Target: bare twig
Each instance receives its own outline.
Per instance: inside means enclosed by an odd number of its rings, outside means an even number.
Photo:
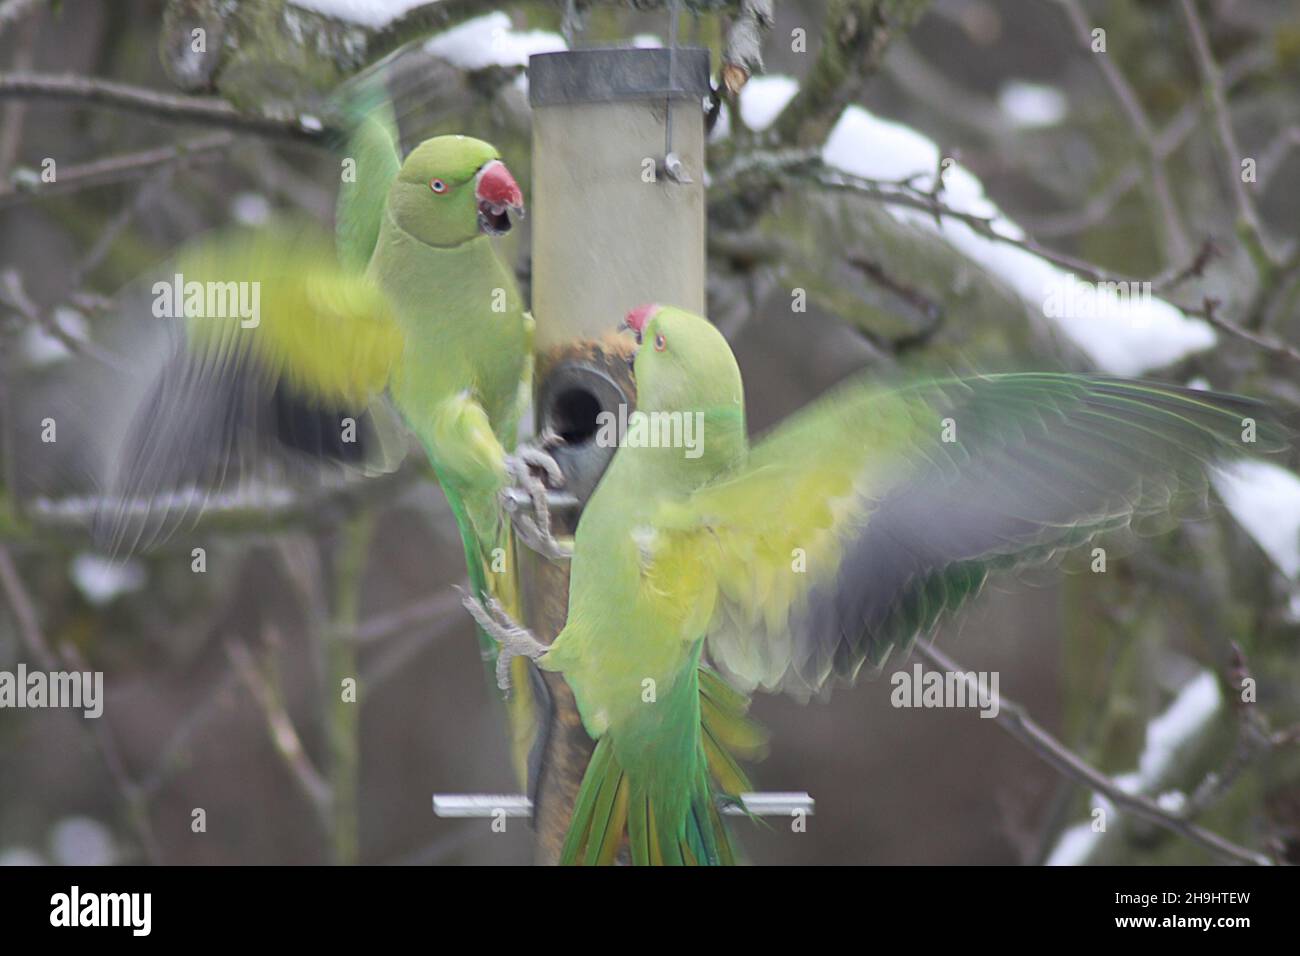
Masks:
[[[26,293],[21,277],[15,269],[7,269],[0,273],[0,303],[9,307],[24,319],[36,325],[74,354],[87,356],[110,368],[121,368],[114,357],[91,341],[79,338],[66,330],[52,312],[38,308]]]
[[[1100,224],[1108,217],[1120,199],[1141,184],[1147,158],[1128,162],[1094,195],[1087,200],[1082,208],[1057,215],[1021,221],[1037,236],[1046,237],[1075,234]],[[1204,103],[1189,102],[1156,134],[1154,146],[1156,160],[1163,163],[1175,153],[1200,126]],[[1268,52],[1252,47],[1224,63],[1223,74],[1224,85],[1229,90],[1272,63]],[[1261,189],[1264,182],[1265,164],[1261,156],[1260,169]]]
[[[184,757],[198,734],[215,717],[239,678],[239,674],[232,668],[226,668],[222,673],[215,686],[202,702],[183,718],[161,749],[160,754],[152,768],[141,780],[140,789],[146,799],[156,796],[183,763]]]
[[[59,660],[46,641],[39,624],[34,605],[19,576],[7,549],[0,544],[0,586],[6,595],[18,626],[18,633],[28,651],[42,668],[51,671],[59,669]]]
[[[6,104],[0,123],[0,181],[6,179],[17,158],[22,139],[27,107],[26,103],[18,101]],[[33,18],[20,25],[12,67],[19,70],[29,70],[34,64],[36,41],[39,21]],[[0,10],[0,33],[4,28],[4,10]]]
[[[1258,185],[1261,191],[1267,188],[1277,170],[1281,167],[1287,156],[1293,150],[1300,147],[1300,125],[1292,125],[1280,131],[1261,152],[1257,166]]]
[[[463,621],[461,594],[468,586],[463,580],[458,587],[447,588],[431,597],[416,601],[381,615],[368,619],[356,628],[353,639],[360,644],[372,644],[414,627],[439,621],[448,614],[453,614],[458,621]]]
[[[863,84],[878,71],[892,40],[915,24],[929,4],[929,0],[832,0],[827,9],[822,48],[807,78],[774,122],[772,129],[778,141],[788,146],[807,147],[822,143],[846,106],[860,96]]]
[[[403,672],[407,664],[428,646],[465,622],[462,612],[461,595],[467,584],[462,583],[459,589],[449,588],[430,599],[413,603],[398,611],[367,622],[357,633],[358,641],[374,642],[386,637],[368,658],[360,676],[362,684],[372,691],[390,678]],[[411,631],[405,638],[389,637],[404,631]]]
[[[167,189],[171,183],[171,168],[164,168],[160,176],[147,180],[136,188],[134,192],[105,224],[92,244],[72,271],[67,282],[65,296],[70,299],[78,293],[86,276],[100,266],[122,233],[148,205],[158,193]]]
[[[17,448],[15,394],[12,385],[14,377],[12,371],[15,340],[0,335],[0,529],[19,525],[24,521],[23,506],[19,490],[19,466],[16,453]]]
[[[847,263],[860,271],[877,285],[896,296],[918,311],[926,319],[926,324],[916,331],[890,338],[868,332],[865,328],[859,329],[880,350],[896,356],[924,346],[931,341],[944,325],[944,309],[942,303],[915,286],[892,274],[881,264],[864,256],[856,255],[846,258]]]
[[[1273,861],[1265,855],[1237,845],[1188,819],[1168,812],[1144,795],[1125,791],[1111,778],[1094,768],[1066,747],[1030,717],[1022,705],[1001,696],[995,723],[1027,747],[1059,773],[1103,795],[1117,807],[1153,824],[1176,834],[1224,859],[1255,865],[1271,865]],[[934,646],[918,642],[914,652],[934,669],[961,674],[968,671]]]
[[[1173,265],[1151,280],[1153,289],[1167,293],[1179,287],[1189,280],[1203,278],[1207,269],[1211,262],[1222,255],[1223,250],[1213,237],[1209,237],[1204,240],[1189,261],[1182,265]]]
[[[1096,226],[1109,216],[1117,203],[1134,188],[1141,185],[1145,169],[1143,160],[1134,160],[1126,165],[1079,209],[1057,215],[1029,221],[1034,234],[1048,237],[1074,234]],[[1185,143],[1190,134],[1197,129],[1201,111],[1197,106],[1189,104],[1181,110],[1157,137],[1155,150],[1157,159],[1163,161]]]
[[[886,181],[854,176],[824,167],[810,174],[810,178],[819,186],[834,191],[848,191],[887,203],[928,213],[936,222],[947,219],[963,223],[983,238],[1019,248],[1093,282],[1135,282],[1143,280],[1101,268],[1086,260],[1046,247],[1032,238],[1012,235],[999,229],[997,217],[977,215],[953,208],[932,191],[918,188],[906,180]]]
[[[6,0],[0,7],[0,34],[2,34],[9,25],[35,12],[44,0]]]
[[[906,94],[922,103],[928,113],[940,115],[949,123],[962,127],[973,136],[983,139],[996,140],[1010,132],[1012,127],[1009,117],[990,97],[949,76],[922,54],[909,42],[895,42],[884,70]]]
[[[360,694],[355,635],[358,622],[362,584],[374,522],[373,515],[363,509],[344,523],[334,557],[332,617],[323,632],[327,673],[324,702],[330,749],[330,784],[334,799],[332,828],[336,863],[347,864],[356,863],[359,856],[357,792],[359,782],[360,748],[359,736]],[[349,700],[342,692],[343,680],[351,680],[357,692]]]
[[[247,647],[235,640],[226,643],[227,655],[236,673],[259,707],[272,743],[325,829],[329,831],[335,801],[330,784],[321,774],[308,757],[298,734],[275,689],[259,667]]]
[[[1242,699],[1241,694],[1245,681],[1252,676],[1244,654],[1238,643],[1231,642],[1232,661],[1224,682],[1235,695],[1229,698],[1233,701],[1238,720],[1237,743],[1225,766],[1221,770],[1207,774],[1199,786],[1192,791],[1185,812],[1188,816],[1197,816],[1219,801],[1229,790],[1244,771],[1256,762],[1258,758],[1275,746],[1266,720],[1253,704],[1246,704]]]
[[[51,672],[61,670],[87,671],[85,664],[73,649],[58,651],[50,646],[41,629],[33,601],[16,570],[8,550],[0,544],[0,589],[6,597],[18,626],[18,633],[25,647],[42,668]],[[77,723],[90,738],[116,787],[136,836],[148,860],[159,862],[160,852],[149,821],[142,789],[130,777],[106,717],[101,714],[99,718],[82,720]]]
[[[1231,123],[1222,76],[1212,53],[1203,24],[1192,0],[1181,0],[1181,7],[1190,37],[1194,56],[1202,81],[1215,135],[1237,212],[1239,231],[1258,272],[1266,278],[1278,262],[1272,250],[1254,202],[1241,175],[1240,164],[1244,158]]]
[[[333,132],[321,117],[311,116],[279,117],[244,113],[228,102],[220,98],[181,96],[98,78],[67,74],[55,75],[26,72],[0,73],[0,99],[19,98],[36,98],[57,100],[79,105],[102,106],[161,120],[198,123],[242,132],[312,143],[321,143]]]
[[[1251,344],[1269,354],[1300,364],[1300,349],[1266,334],[1252,331],[1221,317],[1217,312],[1220,304],[1217,299],[1206,297],[1200,310],[1183,309],[1191,314],[1196,314],[1214,327]]]
[[[965,212],[947,205],[934,190],[917,187],[918,175],[898,180],[878,180],[855,176],[824,166],[812,151],[787,151],[770,153],[756,152],[720,171],[714,180],[715,188],[729,188],[756,177],[776,186],[775,178],[803,179],[827,190],[851,192],[880,202],[926,212],[939,224],[944,218],[962,223],[983,238],[1021,249],[1094,283],[1149,283],[1157,294],[1168,292],[1191,278],[1201,276],[1219,248],[1212,240],[1205,240],[1184,265],[1170,269],[1150,280],[1106,270],[1091,262],[1045,246],[1030,237],[1011,235],[999,228],[999,218]],[[1250,331],[1218,315],[1219,301],[1207,298],[1198,305],[1166,300],[1189,317],[1202,319],[1226,332],[1251,343],[1268,353],[1294,361],[1300,360],[1300,350],[1277,339]],[[1278,271],[1267,287],[1276,296],[1289,265]],[[1262,307],[1258,303],[1248,311],[1255,312]]]
[[[142,177],[161,167],[198,162],[209,162],[219,158],[224,151],[237,140],[230,132],[219,132],[173,146],[155,148],[93,161],[84,164],[62,167],[55,182],[23,181],[0,190],[0,209],[30,200]]]
[[[1159,212],[1162,241],[1166,262],[1180,261],[1190,254],[1190,245],[1170,187],[1163,158],[1160,154],[1157,136],[1136,92],[1110,55],[1091,53],[1091,26],[1079,0],[1055,0],[1063,9],[1077,38],[1095,61],[1112,93],[1118,102],[1143,151],[1154,202]]]
[[[194,520],[194,527],[209,533],[245,533],[265,534],[291,527],[311,527],[339,520],[339,508],[369,501],[388,501],[403,488],[425,477],[419,465],[413,460],[389,474],[358,480],[340,478],[323,481],[319,489],[306,494],[284,486],[248,482],[243,486],[219,492],[192,486],[150,499],[122,500],[93,495],[53,499],[38,497],[26,503],[27,514],[39,539],[36,545],[56,532],[65,531],[84,541],[84,534],[104,508],[114,508],[135,516],[150,515],[170,528],[185,520]],[[12,534],[29,541],[32,535]],[[194,518],[194,511],[201,506],[201,514]]]

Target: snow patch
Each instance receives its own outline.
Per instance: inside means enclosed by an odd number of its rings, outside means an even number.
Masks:
[[[1146,728],[1145,746],[1139,758],[1136,785],[1143,792],[1151,792],[1169,772],[1179,750],[1188,742],[1195,739],[1213,722],[1223,703],[1218,680],[1211,671],[1203,671],[1182,687],[1167,710],[1151,721]]]
[[[17,846],[0,851],[0,867],[27,866],[45,866],[45,861],[38,853],[25,847]]]
[[[1187,317],[1170,304],[1151,295],[1148,290],[1091,285],[1023,249],[981,236],[965,224],[948,219],[938,226],[927,212],[891,205],[886,207],[894,218],[943,235],[958,250],[1007,282],[1033,309],[1041,313],[1104,370],[1127,377],[1175,361],[1188,354],[1211,347],[1217,339],[1208,324]],[[930,188],[941,157],[934,142],[907,126],[879,118],[857,105],[847,108],[827,140],[821,157],[825,163],[852,175],[870,179],[899,180],[919,174],[914,184],[921,189]],[[943,200],[956,211],[991,219],[993,231],[1016,241],[1025,238],[1023,230],[1005,217],[985,193],[979,179],[955,162],[946,170]],[[1083,286],[1087,294],[1075,294]]]
[[[461,69],[474,70],[494,66],[526,66],[530,55],[567,50],[562,35],[547,31],[516,31],[512,29],[509,17],[500,11],[468,21],[433,37],[424,46],[425,51],[434,55]]]
[[[1218,680],[1211,671],[1201,672],[1181,688],[1168,708],[1147,724],[1143,749],[1139,757],[1137,770],[1112,777],[1124,792],[1151,794],[1163,783],[1179,753],[1188,743],[1198,738],[1217,716],[1223,704]],[[1093,832],[1091,822],[1075,825],[1063,831],[1046,862],[1048,866],[1079,865],[1089,862],[1104,837],[1103,833]],[[1157,804],[1168,812],[1177,812],[1185,806],[1186,796],[1176,791],[1162,791],[1154,798]],[[1091,806],[1102,808],[1109,822],[1117,812],[1114,804],[1101,795],[1093,793]]]
[[[49,333],[41,325],[30,325],[24,330],[20,343],[20,348],[25,361],[32,366],[44,366],[69,358],[73,353],[59,338]],[[89,337],[88,323],[81,313],[69,307],[61,306],[53,311],[53,322],[67,335],[77,341],[87,341]]]
[[[76,587],[91,604],[101,606],[109,603],[122,594],[137,591],[144,585],[146,578],[145,570],[138,562],[130,561],[118,563],[88,552],[83,552],[74,558],[71,565],[71,577]]]
[[[68,866],[106,866],[113,862],[115,854],[112,835],[104,825],[93,819],[77,816],[63,819],[52,828],[50,839],[51,857],[56,864]]]
[[[1244,460],[1220,467],[1213,473],[1212,480],[1216,490],[1237,522],[1246,530],[1284,575],[1294,581],[1300,581],[1300,477],[1287,469],[1267,461]]]
[[[1023,128],[1040,128],[1056,125],[1063,120],[1067,112],[1067,99],[1062,91],[1055,87],[1016,80],[1012,80],[1003,85],[999,92],[998,103],[1001,110],[1011,121],[1013,125]]]
[[[236,195],[231,203],[231,213],[234,219],[242,225],[251,226],[259,226],[267,223],[271,214],[271,204],[265,196],[259,193],[245,191]]]
[[[724,103],[719,110],[717,118],[713,127],[708,136],[709,142],[720,142],[725,140],[731,135],[730,120],[730,111]]]
[[[768,128],[798,91],[798,81],[788,76],[774,74],[758,77],[752,77],[741,90],[739,104],[741,117],[746,126],[755,131],[761,131]]]
[[[428,0],[291,0],[291,6],[312,11],[331,18],[372,28],[382,27],[414,7],[418,6]]]
[[[1048,866],[1076,866],[1085,864],[1093,853],[1100,834],[1093,832],[1090,823],[1082,823],[1072,826],[1063,832],[1049,857],[1044,864]]]

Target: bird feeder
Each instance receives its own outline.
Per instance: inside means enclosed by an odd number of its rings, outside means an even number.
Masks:
[[[529,87],[533,121],[533,314],[536,321],[535,425],[564,439],[553,454],[566,479],[563,491],[552,496],[552,524],[556,535],[569,535],[615,450],[596,441],[602,414],[635,404],[629,365],[633,341],[616,330],[630,308],[652,301],[705,312],[704,98],[709,92],[709,53],[696,48],[584,49],[530,56]],[[571,692],[559,675],[539,673],[543,731],[534,750],[532,793],[539,862],[557,861],[577,793],[592,747],[580,724]],[[551,561],[522,547],[519,556],[525,622],[543,642],[552,641],[564,624],[568,599],[568,563]]]

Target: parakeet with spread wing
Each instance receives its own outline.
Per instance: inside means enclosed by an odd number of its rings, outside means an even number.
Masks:
[[[117,553],[149,545],[192,517],[194,508],[159,507],[190,486],[209,496],[237,486],[269,457],[311,469],[328,462],[369,471],[389,470],[399,461],[405,444],[391,405],[423,447],[451,506],[462,538],[472,590],[514,608],[516,597],[512,529],[498,498],[503,488],[517,480],[539,496],[544,491],[529,466],[544,468],[557,482],[561,477],[548,455],[515,449],[519,422],[530,393],[533,325],[510,270],[491,245],[523,211],[522,193],[494,146],[465,136],[441,136],[422,142],[402,160],[391,108],[386,101],[367,106],[353,129],[345,155],[334,243],[312,225],[283,223],[198,240],[180,251],[174,267],[188,290],[246,284],[258,293],[259,315],[254,323],[187,307],[176,353],[146,396],[120,448],[106,508],[97,520],[99,538]],[[532,722],[517,701],[517,765]],[[495,644],[481,636],[486,654],[495,654]]]
[[[1202,490],[1208,465],[1275,446],[1279,437],[1266,408],[1250,399],[1159,384],[1070,374],[1009,374],[933,381],[892,389],[855,379],[791,418],[752,447],[747,440],[741,376],[725,338],[705,319],[671,307],[644,306],[626,318],[641,344],[634,362],[639,413],[660,436],[673,416],[698,416],[703,441],[690,453],[662,442],[623,442],[586,508],[576,534],[567,624],[550,646],[542,645],[498,607],[466,599],[467,608],[502,644],[498,676],[506,682],[510,656],[523,655],[567,679],[596,748],[580,789],[564,852],[565,862],[612,862],[626,839],[633,863],[718,863],[731,853],[711,786],[696,683],[705,651],[736,688],[788,691],[803,698],[883,663],[977,593],[991,572],[1037,561],[1142,516],[1167,511],[1176,498]]]

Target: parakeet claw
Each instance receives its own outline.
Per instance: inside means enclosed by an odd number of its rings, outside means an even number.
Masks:
[[[555,431],[551,426],[548,425],[537,435],[539,446],[543,451],[563,445],[568,444],[564,436]]]
[[[469,594],[463,594],[462,603],[481,628],[499,644],[496,666],[498,688],[508,693],[510,689],[510,662],[516,657],[522,656],[535,661],[550,649],[537,640],[530,631],[516,623],[495,599],[489,597],[485,604]]]
[[[514,518],[516,533],[526,546],[549,560],[572,560],[573,548],[555,538],[551,531],[548,513],[538,511],[539,515],[545,515],[546,521],[538,521],[528,514],[517,514]]]
[[[572,549],[558,541],[552,533],[547,483],[533,473],[533,467],[543,471],[553,486],[559,487],[565,483],[563,473],[552,456],[540,448],[522,444],[515,455],[506,455],[506,469],[516,484],[528,494],[533,507],[533,515],[515,513],[513,519],[516,529],[526,546],[552,560],[566,560],[572,557]],[[515,511],[515,502],[507,496],[503,501],[507,511]]]
[[[553,487],[563,487],[565,480],[563,473],[555,459],[541,447],[521,443],[515,454],[506,456],[507,471],[520,482],[532,477],[531,469],[536,468],[544,472]],[[548,433],[544,433],[543,438],[552,444],[562,441],[557,435],[553,440],[548,437]]]

